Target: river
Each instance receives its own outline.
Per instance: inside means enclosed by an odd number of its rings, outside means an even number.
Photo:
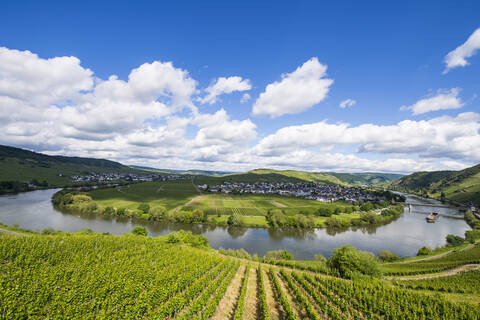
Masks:
[[[150,236],[164,235],[181,229],[206,236],[213,248],[243,248],[252,254],[256,253],[262,256],[267,250],[286,249],[293,253],[296,259],[312,259],[314,254],[320,253],[329,258],[335,248],[345,245],[352,245],[359,249],[377,253],[385,248],[401,256],[414,256],[420,247],[425,246],[433,247],[445,244],[445,235],[452,234],[463,236],[465,231],[470,229],[463,219],[463,214],[455,209],[422,207],[413,207],[411,213],[407,206],[403,215],[396,220],[385,226],[362,228],[354,230],[333,231],[325,229],[317,229],[308,231],[300,230],[291,230],[243,228],[229,228],[200,225],[138,221],[102,217],[97,215],[79,215],[61,212],[52,207],[50,198],[57,190],[41,190],[11,195],[0,196],[0,222],[11,226],[16,223],[22,228],[33,230],[41,230],[48,227],[70,232],[74,232],[89,228],[97,232],[107,232],[120,235],[129,232],[136,226],[146,226]],[[414,203],[439,203],[433,200],[408,195],[407,201]],[[425,218],[433,209],[441,214],[436,223],[426,223]]]

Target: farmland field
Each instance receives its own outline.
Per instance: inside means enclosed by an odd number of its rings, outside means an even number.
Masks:
[[[153,207],[158,206],[162,206],[169,210],[182,205],[186,203],[198,194],[194,188],[190,180],[175,180],[177,181],[159,182],[147,182],[135,184],[114,188],[96,190],[89,193],[93,200],[102,206],[112,206],[118,208],[123,207],[131,209],[137,208],[140,203],[148,203]]]
[[[228,257],[206,247],[196,248],[180,243],[169,243],[166,237],[153,238],[138,236],[82,235],[72,235],[30,236],[0,235],[0,319],[49,318],[167,319],[392,319],[479,319],[478,306],[463,302],[453,302],[442,294],[433,295],[415,290],[394,287],[388,281],[369,279],[346,280],[302,270],[268,265],[249,260]]]
[[[165,182],[147,182],[112,188],[95,190],[87,193],[100,208],[111,207],[115,209],[122,208],[135,210],[142,203],[149,204],[150,208],[162,207],[171,212],[190,212],[198,209],[205,213],[209,216],[208,220],[217,223],[225,223],[230,215],[237,214],[243,216],[246,226],[267,227],[266,215],[272,211],[280,211],[287,216],[294,216],[298,214],[309,215],[316,215],[319,208],[327,208],[333,211],[337,208],[351,207],[351,205],[343,202],[326,203],[298,198],[269,195],[237,195],[215,194],[198,194],[190,180],[177,180]],[[360,217],[357,213],[336,215],[339,220],[347,220]],[[319,217],[315,216],[315,224],[319,227],[325,227],[326,217]]]

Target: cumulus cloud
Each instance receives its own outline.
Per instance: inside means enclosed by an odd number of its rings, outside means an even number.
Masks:
[[[226,78],[224,77],[219,77],[214,83],[204,90],[208,93],[204,98],[199,98],[198,101],[203,104],[207,103],[209,104],[213,104],[217,102],[219,96],[223,94],[229,94],[236,91],[246,91],[251,90],[252,87],[249,79],[243,79],[238,76],[234,76]]]
[[[250,94],[246,93],[244,94],[243,94],[241,99],[240,102],[243,103],[244,103],[250,100],[251,98]]]
[[[345,99],[347,100],[343,100],[339,105],[341,108],[345,108],[354,106],[356,104],[356,100],[350,99]]]
[[[282,75],[282,80],[269,84],[253,105],[253,115],[268,115],[272,118],[281,116],[287,114],[294,114],[302,112],[325,99],[333,82],[331,79],[325,78],[326,74],[327,66],[320,63],[316,57],[313,57],[295,70],[294,72]]]
[[[297,150],[321,146],[340,145],[347,145],[358,146],[357,151],[366,153],[416,155],[424,157],[439,158],[443,157],[470,162],[480,162],[480,154],[476,151],[480,149],[480,114],[470,112],[460,114],[456,117],[444,116],[425,121],[418,121],[408,120],[402,121],[395,125],[383,126],[372,124],[364,124],[357,126],[351,126],[345,123],[335,124],[328,123],[324,121],[311,124],[285,127],[261,140],[253,149],[254,153],[261,156],[276,156]]]
[[[475,55],[480,48],[480,27],[472,33],[465,43],[459,46],[455,49],[447,54],[444,60],[446,67],[443,73],[446,74],[452,69],[458,67],[465,67],[470,63],[466,60],[474,55]]]
[[[330,123],[325,121],[297,126],[285,127],[258,141],[259,134],[257,125],[249,119],[233,119],[224,108],[211,113],[201,113],[192,99],[198,92],[197,83],[186,70],[175,67],[173,63],[156,61],[143,64],[131,71],[126,80],[113,75],[107,79],[99,79],[75,57],[59,57],[44,59],[30,52],[0,48],[0,144],[13,145],[51,154],[107,158],[125,163],[167,168],[190,168],[239,171],[262,167],[320,170],[363,171],[374,170],[400,172],[466,167],[465,163],[478,162],[480,115],[476,113],[464,113],[454,117],[440,117],[425,121],[406,120],[390,126],[367,124],[352,126],[346,123]],[[256,102],[282,98],[282,90],[286,88],[288,99],[280,103],[282,110],[292,112],[290,94],[313,103],[324,98],[333,80],[325,79],[326,67],[313,58],[290,74],[284,75],[282,80],[269,86]],[[238,77],[237,84],[242,83],[244,89],[247,80]]]
[[[402,106],[399,110],[411,110],[414,115],[422,114],[433,111],[453,109],[457,109],[461,108],[464,104],[459,96],[460,88],[453,88],[449,90],[438,90],[436,95],[431,97],[422,99],[418,101],[414,104],[409,106]]]

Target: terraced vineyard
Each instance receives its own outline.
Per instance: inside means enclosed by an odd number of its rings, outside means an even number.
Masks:
[[[429,279],[394,281],[394,284],[401,287],[425,290],[432,290],[446,292],[466,293],[475,294],[480,294],[480,270],[472,270],[470,271],[465,271],[458,274],[446,277],[441,277]]]
[[[0,319],[47,318],[170,319],[407,319],[480,319],[480,313],[477,306],[464,303],[453,303],[439,296],[435,298],[417,291],[392,286],[389,282],[378,280],[346,280],[288,267],[275,266],[224,256],[213,250],[193,248],[183,244],[168,244],[165,238],[150,238],[137,236],[82,235],[32,236],[1,235],[0,240]]]
[[[387,275],[408,275],[425,274],[439,272],[455,268],[455,267],[468,264],[480,264],[480,245],[476,244],[473,248],[459,251],[446,255],[438,259],[430,260],[424,260],[415,262],[403,263],[398,263],[384,264],[382,267],[382,271]]]

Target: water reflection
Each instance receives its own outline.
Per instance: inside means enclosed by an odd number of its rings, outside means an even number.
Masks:
[[[333,253],[333,249],[348,244],[353,245],[360,249],[377,253],[385,248],[404,257],[415,255],[419,247],[426,245],[432,247],[443,245],[447,234],[463,235],[469,228],[463,219],[463,213],[448,208],[414,207],[410,213],[407,207],[404,214],[391,223],[381,226],[367,226],[337,229],[332,228],[311,230],[289,229],[268,229],[213,226],[209,225],[154,222],[123,217],[106,217],[93,214],[74,214],[62,212],[53,208],[50,199],[57,190],[41,190],[10,196],[0,196],[0,222],[10,225],[17,224],[21,227],[33,230],[41,230],[46,227],[74,232],[89,228],[97,232],[108,232],[112,234],[123,234],[129,232],[137,225],[145,226],[151,236],[165,235],[181,229],[206,236],[213,248],[245,248],[249,253],[262,255],[269,250],[286,249],[294,253],[297,259],[311,259],[316,252],[328,256]],[[433,224],[425,223],[425,217],[433,210],[440,212],[440,218]],[[437,203],[433,200],[426,200],[408,196],[408,202]]]

